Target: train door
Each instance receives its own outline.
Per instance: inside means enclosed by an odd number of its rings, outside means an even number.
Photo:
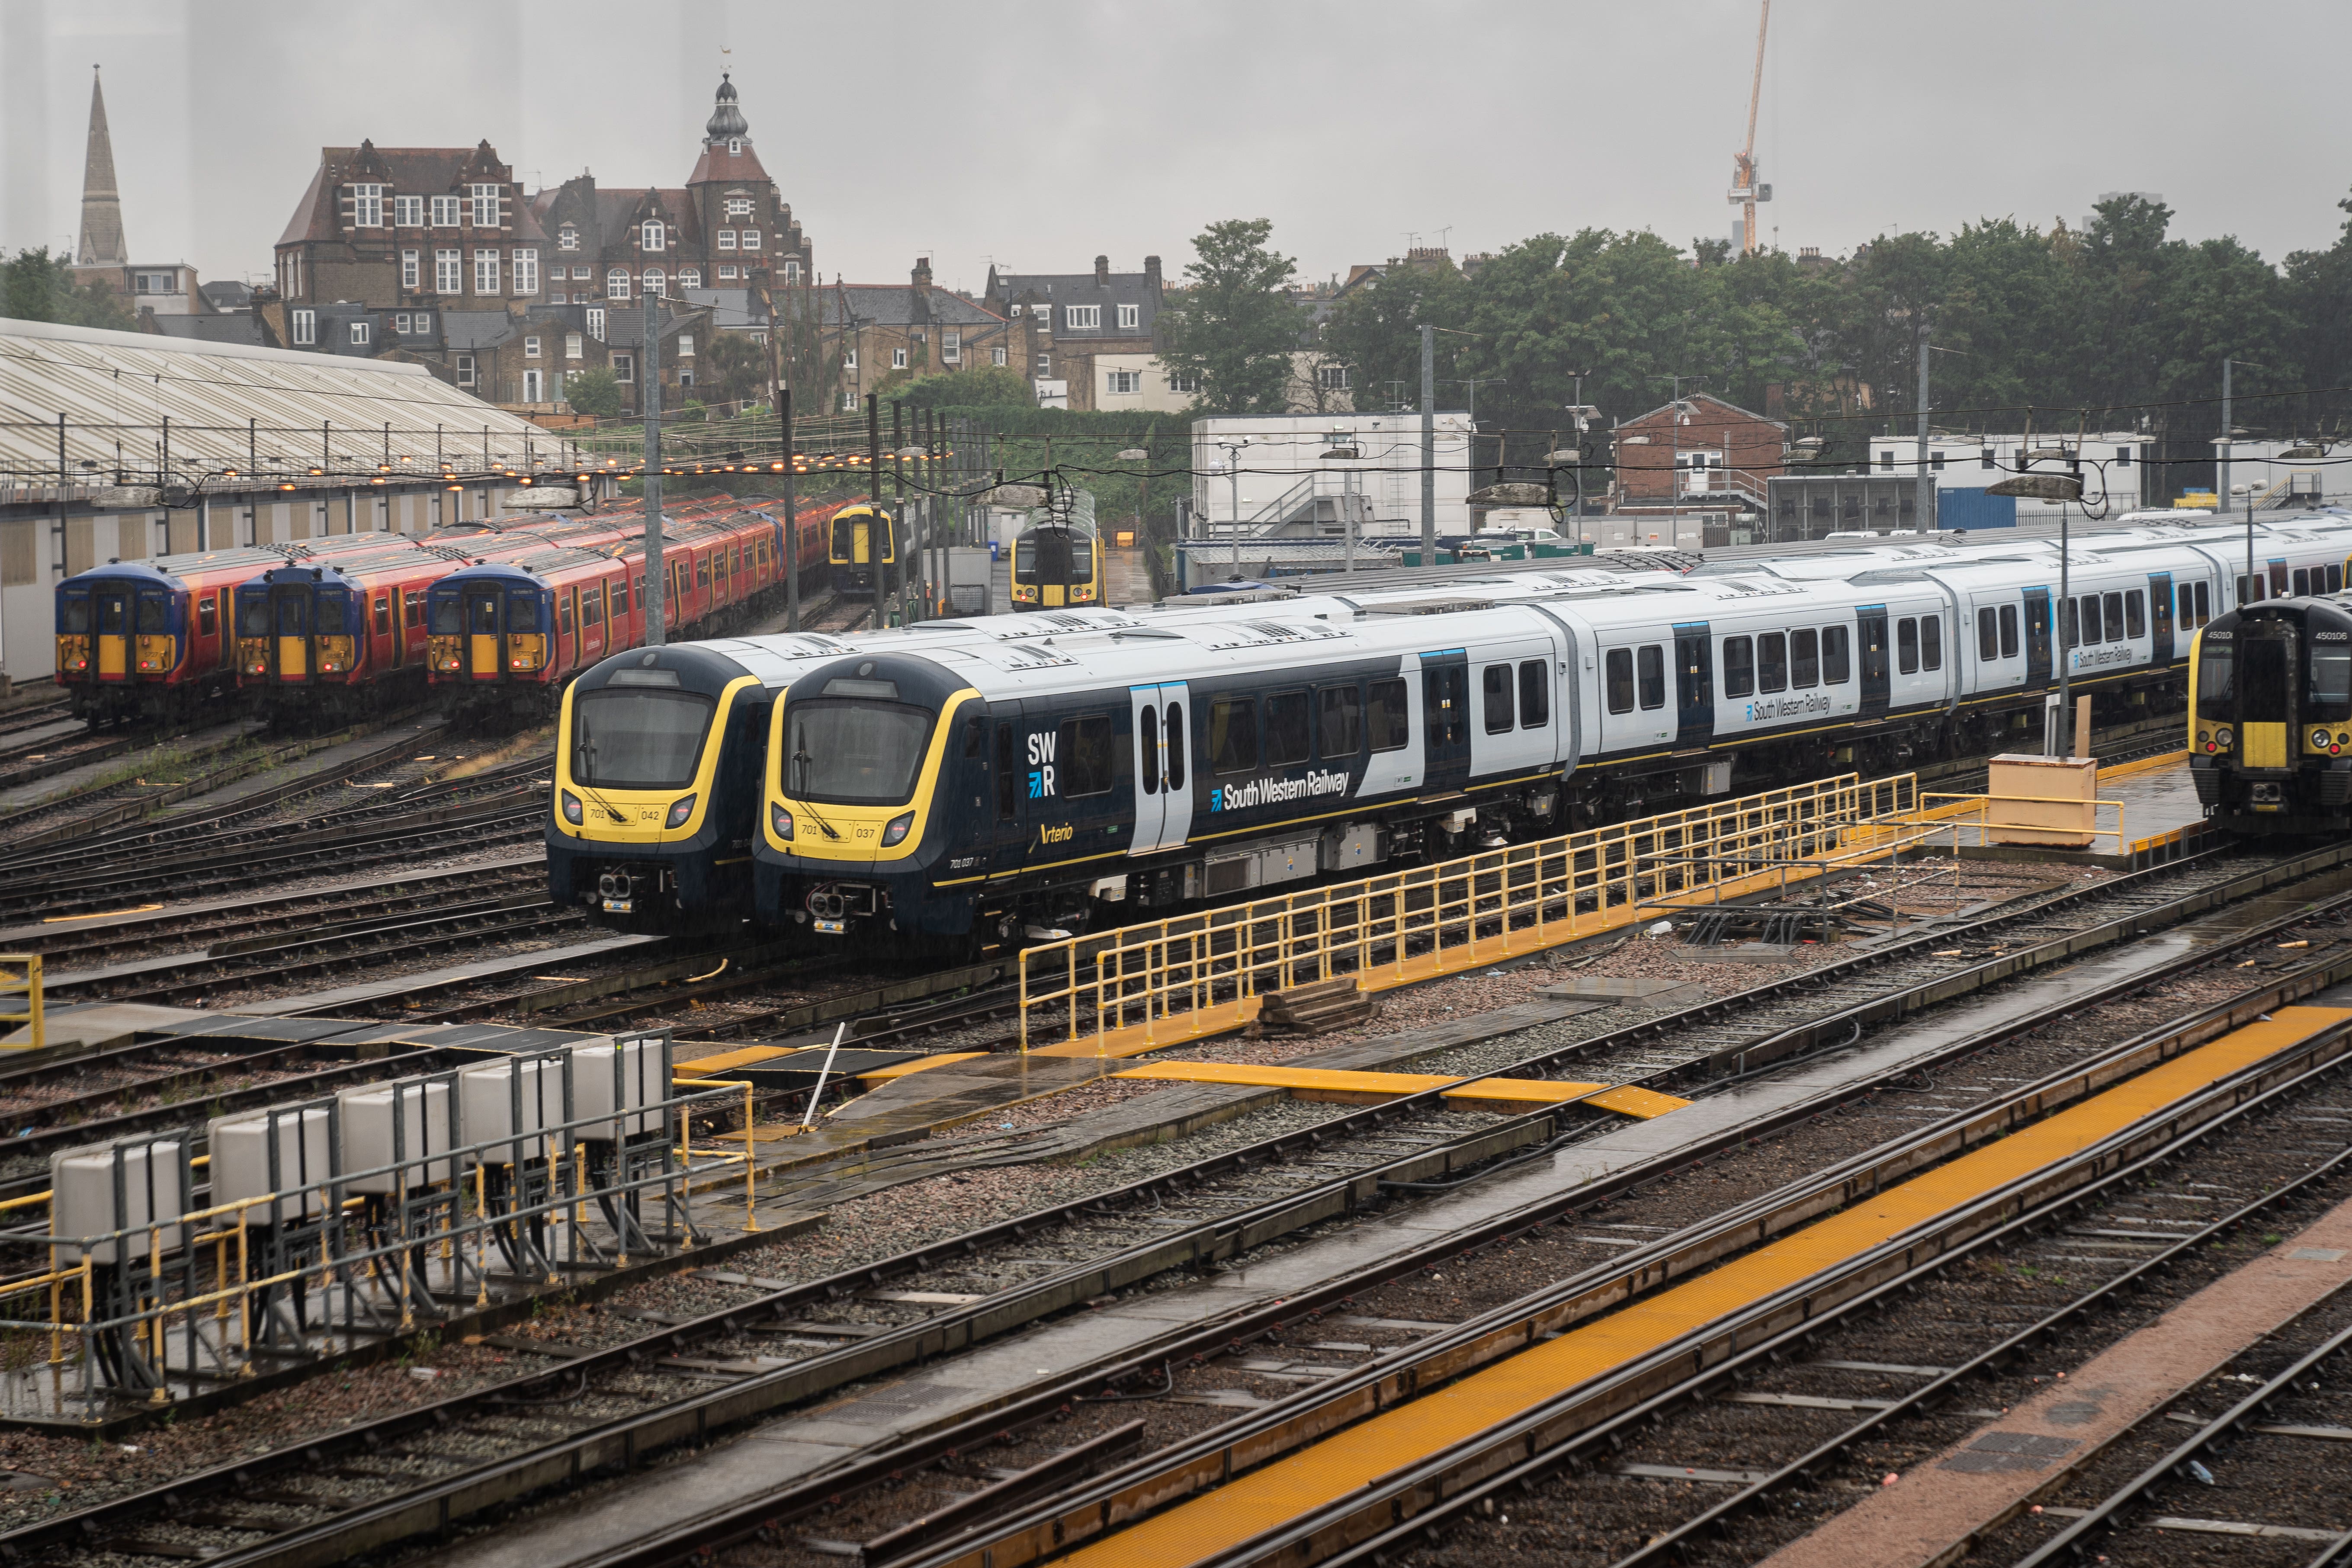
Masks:
[[[1861,681],[1859,713],[1864,716],[1886,713],[1891,702],[1890,651],[1888,642],[1888,615],[1884,605],[1864,607],[1857,612],[1857,652]]]
[[[1420,655],[1423,683],[1424,763],[1422,787],[1431,795],[1459,790],[1469,775],[1471,760],[1469,718],[1469,675],[1466,650],[1458,648]]]
[[[991,704],[989,711],[994,725],[992,751],[993,792],[989,863],[992,872],[1003,873],[1018,869],[1025,859],[1027,846],[1024,795],[1031,784],[1030,770],[1026,765],[1026,732],[1021,702],[1004,701]]]
[[[1147,854],[1158,848],[1181,847],[1188,837],[1192,814],[1187,718],[1191,706],[1187,683],[1130,687],[1134,758],[1134,824],[1129,856]]]
[[[283,681],[307,680],[310,669],[311,598],[310,584],[274,584],[270,589],[271,644],[274,679]]]
[[[93,595],[94,623],[97,640],[96,673],[100,680],[128,679],[131,629],[131,594],[128,589],[102,584]]]
[[[1714,713],[1713,650],[1708,623],[1678,624],[1674,627],[1676,681],[1676,743],[1678,747],[1704,746],[1713,739]]]
[[[2023,592],[2026,664],[2025,681],[2028,688],[2048,685],[2053,672],[2051,623],[2051,590],[2045,586],[2027,589]]]
[[[467,674],[474,680],[496,680],[504,667],[504,651],[500,631],[501,590],[496,583],[468,583],[464,590],[463,618],[467,644]]]
[[[2148,579],[2148,600],[2150,611],[2151,663],[2158,667],[2168,665],[2174,659],[2173,583],[2170,573],[2151,573]]]

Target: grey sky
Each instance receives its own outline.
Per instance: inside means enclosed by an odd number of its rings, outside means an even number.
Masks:
[[[1026,270],[1079,270],[1105,251],[1124,269],[1156,251],[1179,273],[1205,222],[1263,216],[1310,277],[1401,253],[1412,233],[1463,255],[1549,229],[1652,227],[1676,243],[1728,232],[1736,212],[1723,198],[1744,118],[1756,26],[1756,0],[1685,0],[1677,5],[1255,0],[1248,4],[756,4],[735,0],[0,0],[0,246],[70,245],[77,219],[90,64],[102,61],[132,259],[193,261],[205,277],[268,276],[273,247],[326,143],[470,144],[486,137],[530,184],[588,169],[614,186],[684,181],[727,46],[761,156],[811,236],[823,275],[894,281],[928,251],[943,283],[976,289],[992,258]],[[2324,62],[2352,53],[2352,5],[2271,0],[2221,10],[2176,0],[1983,0],[1959,6],[1893,0],[1779,0],[1759,132],[1769,237],[1835,253],[1891,227],[1952,228],[1984,215],[2076,222],[2101,191],[2153,189],[2175,206],[2179,235],[2236,234],[2272,258],[2334,240],[2352,163]]]

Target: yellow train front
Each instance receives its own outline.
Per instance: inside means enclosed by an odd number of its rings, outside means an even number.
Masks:
[[[898,526],[890,512],[867,501],[846,506],[834,514],[829,524],[828,559],[835,593],[845,597],[874,597],[889,590],[888,572],[898,560]]]
[[[1103,551],[1098,534],[1081,526],[1051,523],[1024,531],[1014,542],[1010,599],[1016,612],[1102,604]]]
[[[2220,827],[2253,836],[2341,833],[2352,827],[2352,593],[2333,595],[2259,600],[2217,617],[2200,633],[2192,655],[2189,736],[2191,771],[2200,799]]]

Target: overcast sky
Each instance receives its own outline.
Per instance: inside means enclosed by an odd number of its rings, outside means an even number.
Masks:
[[[941,283],[977,289],[992,261],[1028,270],[1082,271],[1099,252],[1126,270],[1155,252],[1178,274],[1202,226],[1225,216],[1270,216],[1277,246],[1318,278],[1423,243],[1477,252],[1549,229],[1651,227],[1678,244],[1730,232],[1729,163],[1743,132],[1756,37],[1757,0],[1684,0],[1671,6],[1567,0],[944,4],[808,5],[739,0],[0,0],[0,247],[70,247],[76,233],[91,65],[102,64],[131,258],[192,261],[205,279],[269,276],[273,248],[326,144],[493,145],[531,186],[590,168],[607,185],[682,184],[723,63],[733,68],[756,147],[811,237],[823,275],[897,281],[927,252]],[[1986,215],[2076,223],[2105,191],[2160,192],[2186,237],[2235,234],[2273,259],[2335,239],[2352,165],[2334,72],[2352,53],[2352,4],[2267,0],[2225,8],[2178,0],[1977,0],[1962,6],[1890,0],[1778,0],[1758,129],[1768,238],[1838,254],[1882,231],[1955,228]]]

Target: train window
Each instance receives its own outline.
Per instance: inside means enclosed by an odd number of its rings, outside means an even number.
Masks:
[[[1918,623],[1916,617],[1900,617],[1896,626],[1897,660],[1898,672],[1906,675],[1916,674],[1919,668],[1919,646]]]
[[[2307,686],[2305,719],[2334,723],[2352,717],[2352,645],[2343,641],[2315,641],[2310,645],[2306,668]]]
[[[1306,761],[1309,754],[1311,733],[1309,694],[1304,689],[1274,694],[1265,700],[1265,760],[1268,766],[1288,766]]]
[[[1627,713],[1633,711],[1634,705],[1634,684],[1632,649],[1612,649],[1606,656],[1607,707],[1612,713]]]
[[[1327,762],[1354,757],[1360,751],[1361,731],[1360,693],[1354,685],[1319,689],[1318,695],[1319,712],[1318,754]]]
[[[86,634],[90,630],[89,599],[86,592],[64,595],[60,600],[58,630],[65,634]]]
[[[276,635],[282,637],[298,637],[306,635],[307,601],[295,594],[275,599],[277,616]]]
[[[430,636],[455,636],[464,630],[462,606],[458,595],[453,590],[434,595],[429,601]]]
[[[569,636],[572,634],[574,626],[574,591],[566,590],[557,594],[558,628],[561,635]],[[478,630],[495,630],[495,626],[480,626]],[[478,602],[488,606],[493,602],[485,600]]]
[[[1520,722],[1523,729],[1539,729],[1547,727],[1549,722],[1549,659],[1521,661],[1518,668]]]
[[[2125,612],[2126,634],[2128,637],[2136,639],[2145,635],[2147,618],[2145,599],[2142,591],[2135,589],[2125,595]]]
[[[1819,635],[1812,629],[1801,629],[1790,633],[1791,662],[1791,684],[1799,689],[1810,689],[1819,685],[1821,671]]]
[[[2000,658],[1996,609],[1990,605],[1978,609],[1977,624],[1979,660],[1991,661]]]
[[[2196,672],[2198,716],[2210,721],[2228,721],[2236,718],[2233,700],[2235,653],[2233,644],[2208,639],[2201,641]]]
[[[2243,645],[2246,676],[2240,697],[2239,719],[2245,723],[2284,723],[2288,718],[2288,646],[2283,641],[2263,637]]]
[[[996,794],[996,812],[999,821],[1009,822],[1014,820],[1020,794],[1019,776],[1014,765],[1015,750],[1013,726],[1008,721],[997,724],[995,750]]]
[[[581,626],[583,632],[593,627],[601,627],[604,622],[604,605],[601,586],[590,586],[581,590]]]
[[[373,601],[373,635],[383,636],[390,633],[392,621],[389,595],[377,595]]]
[[[1410,743],[1410,714],[1408,685],[1402,679],[1373,681],[1369,688],[1368,700],[1371,749],[1375,752],[1401,750]]]
[[[1727,697],[1743,698],[1754,694],[1754,653],[1752,638],[1746,636],[1726,637],[1723,647],[1723,662],[1725,690]]]
[[[2310,574],[2307,569],[2297,568],[2293,571],[2291,592],[2294,596],[2306,596],[2310,592]]]
[[[616,619],[630,614],[630,592],[628,580],[625,577],[610,586],[611,614]]]
[[[1637,657],[1640,707],[1645,710],[1662,709],[1665,702],[1664,660],[1662,645],[1649,645],[1639,648]]]
[[[710,558],[708,554],[696,558],[696,574],[695,580],[697,587],[708,587],[710,582]]]
[[[1851,647],[1849,628],[1840,625],[1822,628],[1822,684],[1832,686],[1846,684],[1851,678]]]
[[[1515,727],[1516,721],[1511,665],[1505,663],[1486,666],[1482,671],[1482,707],[1486,731],[1491,734],[1507,731]]]
[[[2331,563],[2325,568],[2326,581],[2326,593],[2332,594],[2341,592],[2343,585],[2343,567],[2339,564]]]
[[[103,635],[121,635],[125,630],[126,610],[123,599],[119,595],[104,595],[99,599],[99,632]]]
[[[1258,759],[1255,700],[1248,699],[1219,699],[1213,702],[1208,742],[1214,773],[1221,774],[1246,772],[1255,769]]]
[[[983,719],[975,717],[967,720],[963,729],[962,755],[965,760],[977,760],[982,757],[985,747],[986,722]]]
[[[539,629],[538,601],[534,594],[526,591],[510,593],[508,599],[506,630],[509,633],[534,633]]]
[[[1182,789],[1185,784],[1186,730],[1182,705],[1171,702],[1168,707],[1165,726],[1167,751],[1167,784],[1171,791]]]
[[[2203,581],[2195,584],[2195,625],[2200,627],[2210,623],[2211,617],[2210,585]]]
[[[1941,669],[1943,658],[1941,641],[1941,622],[1939,615],[1921,617],[1920,630],[1922,668],[1929,672]]]
[[[2252,596],[2250,591],[2251,579],[2246,574],[2237,574],[2234,580],[2234,595],[2236,603],[2242,605],[2251,602]]]
[[[1060,727],[1059,749],[1063,760],[1060,792],[1065,798],[1100,795],[1111,791],[1115,779],[1115,741],[1111,721],[1107,714],[1064,721]]]
[[[217,626],[217,612],[214,596],[207,595],[197,601],[198,623],[198,636],[208,637],[214,635]]]
[[[2123,594],[2119,593],[2107,593],[2100,597],[2104,616],[2105,641],[2121,641],[2125,637],[2123,605]]]
[[[2198,624],[2195,617],[2193,584],[2183,583],[2178,587],[2179,624],[2185,628],[2192,628]]]
[[[168,630],[168,612],[165,599],[159,594],[142,594],[138,599],[137,629],[142,634],[162,634]]]
[[[1158,794],[1160,772],[1158,710],[1148,702],[1139,713],[1138,730],[1139,750],[1145,763],[1139,778],[1143,795],[1151,795]]]

